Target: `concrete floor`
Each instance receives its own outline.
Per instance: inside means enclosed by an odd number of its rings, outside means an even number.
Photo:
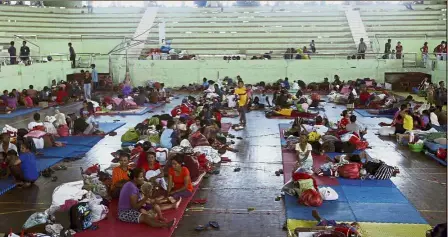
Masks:
[[[271,237],[288,235],[281,229],[285,219],[284,207],[281,201],[277,203],[274,198],[280,194],[283,178],[275,176],[274,172],[282,167],[281,147],[279,137],[278,123],[286,123],[290,120],[265,119],[263,112],[253,111],[248,114],[248,124],[246,130],[237,132],[231,130],[231,134],[243,137],[243,140],[235,140],[237,149],[241,152],[229,155],[233,162],[220,165],[220,174],[211,176],[203,181],[196,197],[209,199],[201,211],[187,210],[174,235],[178,237],[197,236],[256,236]],[[447,180],[446,168],[421,154],[412,153],[405,147],[397,146],[392,139],[381,139],[374,135],[374,131],[370,129],[367,138],[373,148],[367,151],[372,157],[383,159],[387,164],[399,166],[401,173],[392,180],[401,191],[415,206],[430,225],[446,222],[447,199],[446,186],[438,183]],[[128,123],[117,131],[118,135],[113,137],[107,136],[102,140],[81,160],[64,164],[70,168],[65,171],[57,171],[58,181],[52,182],[42,176],[32,189],[13,189],[0,197],[0,232],[7,232],[11,228],[18,230],[32,213],[45,209],[50,205],[52,192],[59,184],[81,179],[79,168],[98,163],[107,168],[111,159],[110,153],[120,148],[120,137],[125,131],[152,114],[142,116],[115,117],[107,116],[101,117],[100,121],[111,121],[117,118]],[[218,221],[222,228],[218,231],[195,232],[194,226],[204,224],[211,220]],[[25,127],[32,118],[32,114],[18,119],[0,121],[0,127],[7,124],[17,127]],[[337,120],[343,108],[328,104],[324,113],[332,120]],[[371,127],[386,119],[380,119],[357,117],[362,124]],[[156,110],[156,114],[167,111],[179,103],[179,99]],[[56,216],[63,224],[68,222],[68,213],[61,213]],[[61,108],[62,112],[77,111],[79,104],[65,108]],[[41,115],[53,114],[53,109],[42,110]],[[237,119],[224,119],[225,122],[237,122]],[[241,172],[233,172],[234,167],[241,167]],[[253,207],[256,211],[248,212],[247,207]],[[201,205],[191,205],[196,208]]]

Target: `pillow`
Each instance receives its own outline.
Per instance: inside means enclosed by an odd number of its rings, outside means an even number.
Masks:
[[[337,200],[338,198],[338,194],[335,190],[330,187],[321,187],[323,188],[319,188],[319,193],[320,193],[323,200]]]
[[[38,130],[34,130],[30,132],[23,137],[39,138],[44,137],[42,136],[46,135],[46,132]]]

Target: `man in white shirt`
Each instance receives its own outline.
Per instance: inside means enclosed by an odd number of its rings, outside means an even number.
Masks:
[[[227,95],[228,107],[231,108],[235,108],[236,106],[235,94],[231,93],[233,94]]]
[[[45,125],[41,122],[40,121],[40,115],[39,113],[35,113],[33,116],[34,121],[30,122],[28,125],[28,130],[33,130],[34,127],[39,126],[43,126]]]
[[[300,90],[299,83],[298,85],[297,81],[294,81],[292,87],[293,90]]]

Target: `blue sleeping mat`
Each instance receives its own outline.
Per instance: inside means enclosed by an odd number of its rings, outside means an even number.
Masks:
[[[373,117],[384,118],[388,118],[393,119],[394,115],[377,114],[372,114],[367,111],[368,110],[362,109],[355,109],[354,111],[361,115],[361,116],[366,117]]]
[[[92,147],[102,139],[102,137],[100,136],[69,136],[67,137],[61,137],[56,139],[57,141],[70,145],[87,146]]]
[[[100,130],[107,134],[116,130],[121,127],[125,125],[127,123],[111,122],[102,122],[104,123],[99,123],[99,130]]]
[[[37,107],[35,108],[31,108],[17,109],[17,110],[12,112],[8,114],[0,114],[0,119],[4,119],[13,118],[24,115],[36,112],[41,110],[41,108],[37,108]]]
[[[77,157],[81,156],[85,154],[92,148],[94,144],[91,146],[86,146],[80,145],[82,146],[74,145],[67,145],[64,147],[52,147],[39,150],[39,152],[40,152],[44,153],[42,157],[38,157],[38,159],[53,158],[64,158]]]
[[[8,191],[12,189],[16,186],[13,179],[10,176],[8,179],[4,179],[0,180],[0,195],[2,195]]]

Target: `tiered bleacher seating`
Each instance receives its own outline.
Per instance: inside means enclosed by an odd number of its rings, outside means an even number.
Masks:
[[[430,51],[443,40],[446,40],[446,4],[429,5],[425,4],[411,6],[415,10],[408,10],[405,6],[400,5],[385,7],[364,7],[360,8],[361,14],[366,30],[373,45],[373,49],[378,52],[384,52],[384,45],[389,37],[392,41],[393,49],[397,41],[401,41],[405,52],[420,52],[420,48],[426,40],[429,43]]]
[[[158,22],[166,21],[166,39],[172,41],[171,47],[180,50],[187,50],[189,54],[204,55],[229,55],[236,54],[259,55],[273,50],[275,57],[281,57],[287,48],[301,48],[305,46],[309,49],[310,40],[315,40],[317,52],[324,56],[335,57],[327,54],[342,53],[353,53],[356,49],[344,12],[337,8],[316,6],[312,8],[304,6],[291,6],[286,9],[273,9],[269,7],[258,7],[246,8],[242,7],[226,8],[222,13],[220,8],[160,8],[156,20]],[[158,40],[158,26],[149,33],[149,40]],[[158,47],[157,43],[146,44],[147,49]],[[148,53],[144,50],[143,54]]]
[[[88,14],[86,8],[76,8],[72,9],[58,8],[40,8],[25,6],[12,6],[0,5],[0,48],[4,53],[9,46],[10,41],[14,41],[18,50],[21,45],[22,39],[14,36],[20,35],[39,46],[41,54],[60,53],[68,53],[67,42],[73,42],[76,52],[102,53],[106,53],[119,43],[126,37],[132,37],[133,34],[142,16],[143,12],[142,8],[96,8],[94,14]],[[29,43],[28,45],[31,49],[32,55],[37,55],[38,47]]]

